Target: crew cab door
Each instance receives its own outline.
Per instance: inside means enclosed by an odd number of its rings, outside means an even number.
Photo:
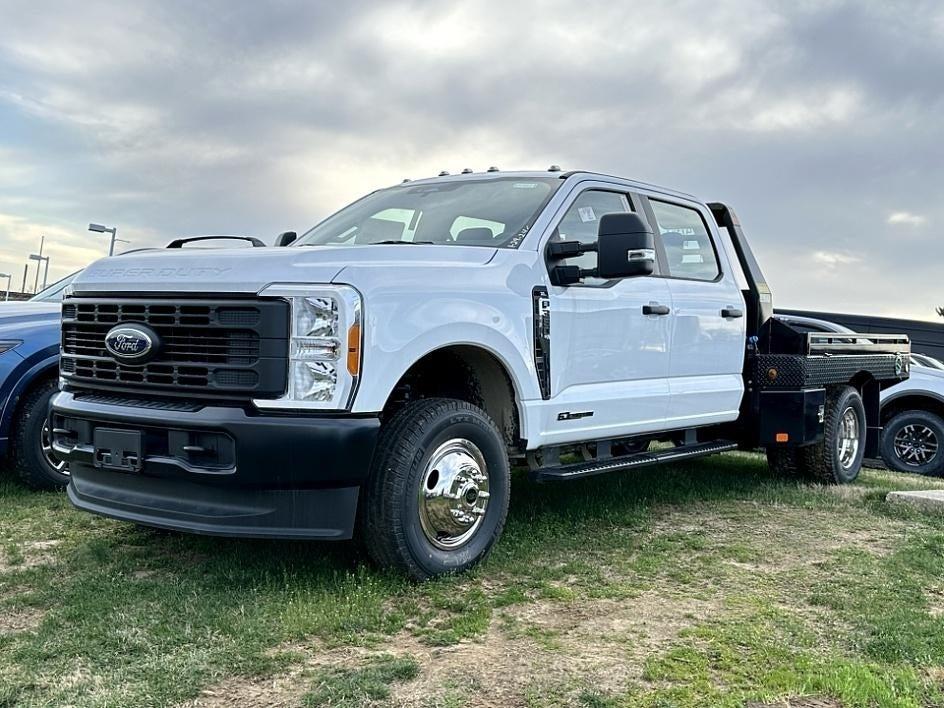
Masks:
[[[672,303],[669,367],[670,397],[666,427],[681,428],[731,421],[737,419],[744,388],[742,376],[745,352],[745,304],[728,257],[723,249],[711,216],[700,204],[653,197],[647,199],[646,209],[658,235],[656,241]]]
[[[660,312],[671,310],[669,287],[664,279],[652,275],[607,281],[587,277],[581,283],[564,287],[549,285],[548,292],[550,312],[550,396],[543,407],[541,445],[599,438],[608,438],[662,429],[669,404],[669,317],[662,314],[644,314],[644,307]],[[646,214],[639,209],[639,198],[605,184],[592,184],[583,188],[567,205],[550,239],[596,243],[600,217],[605,213],[636,211],[646,220]],[[589,269],[596,266],[596,253],[557,262]]]

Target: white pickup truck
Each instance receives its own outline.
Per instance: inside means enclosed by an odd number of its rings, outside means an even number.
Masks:
[[[670,190],[607,175],[553,169],[543,172],[445,174],[372,192],[301,235],[282,233],[275,248],[208,249],[182,246],[99,261],[80,274],[63,304],[61,391],[54,400],[50,423],[55,451],[71,465],[70,499],[80,509],[146,525],[229,536],[347,540],[359,532],[376,562],[419,578],[463,570],[484,558],[501,533],[509,505],[511,463],[528,465],[536,482],[568,480],[731,450],[765,448],[776,470],[840,484],[856,479],[864,453],[874,454],[880,434],[879,391],[908,377],[909,343],[905,336],[803,334],[772,318],[772,297],[731,208]]]

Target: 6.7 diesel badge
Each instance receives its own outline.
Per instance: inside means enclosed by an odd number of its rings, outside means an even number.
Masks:
[[[105,347],[112,356],[120,362],[132,364],[144,363],[156,353],[158,341],[156,333],[148,327],[137,325],[119,325],[108,332],[105,338]]]

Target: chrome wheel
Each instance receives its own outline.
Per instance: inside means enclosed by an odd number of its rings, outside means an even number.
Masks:
[[[860,431],[859,420],[854,409],[850,406],[846,408],[840,418],[839,429],[837,437],[837,456],[842,468],[847,470],[851,468],[856,461],[860,443]]]
[[[68,475],[69,473],[67,462],[58,458],[53,450],[48,422],[44,422],[41,434],[41,451],[44,460],[54,472],[64,475]]]
[[[420,480],[418,503],[420,523],[426,538],[436,547],[445,550],[450,550],[460,547],[472,538],[483,522],[490,497],[488,472],[483,455],[477,446],[468,440],[457,438],[443,443],[433,452]]]
[[[917,424],[910,424],[903,427],[896,435],[894,441],[894,448],[896,456],[906,465],[917,467],[927,465],[937,457],[939,442],[934,431],[925,425]]]

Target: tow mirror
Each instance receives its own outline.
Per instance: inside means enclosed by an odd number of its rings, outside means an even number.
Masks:
[[[280,234],[276,239],[274,245],[277,247],[282,247],[287,246],[295,241],[298,237],[297,233],[293,231],[288,231]]]
[[[654,235],[648,225],[635,213],[613,213],[603,215],[600,219],[597,248],[598,254],[597,277],[605,279],[615,279],[636,276],[644,276],[653,274],[655,263]]]
[[[597,251],[597,269],[582,269],[575,265],[558,265],[551,270],[552,282],[556,285],[572,285],[587,277],[594,277],[608,280],[650,275],[654,272],[655,262],[654,235],[647,224],[636,213],[612,213],[601,216],[597,243],[586,244],[576,241],[551,242],[547,256],[551,260],[563,260],[576,257],[588,252]]]

